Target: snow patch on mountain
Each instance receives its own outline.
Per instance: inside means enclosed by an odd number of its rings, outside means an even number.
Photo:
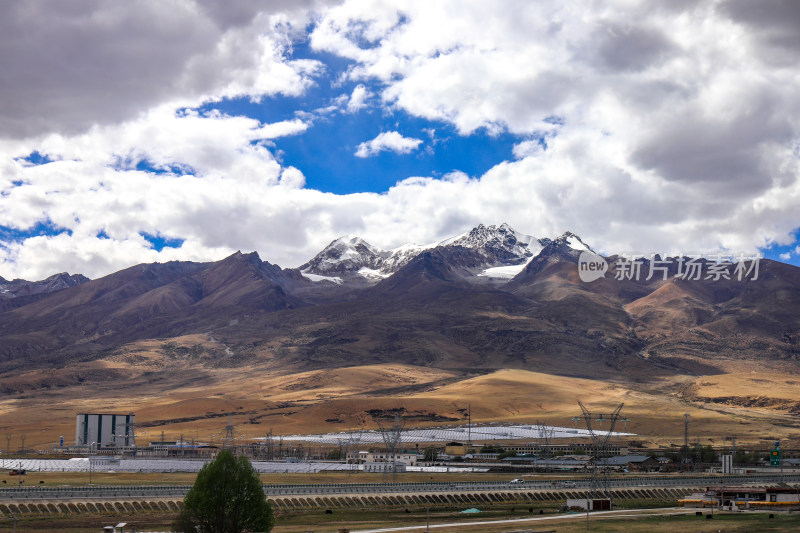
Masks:
[[[495,279],[511,279],[522,271],[535,256],[536,255],[532,255],[529,260],[521,264],[487,268],[477,275],[480,277],[485,277]]]
[[[385,273],[375,269],[370,269],[366,267],[362,267],[358,272],[359,275],[365,278],[378,281],[386,278],[390,276],[390,273]]]
[[[388,256],[382,263],[380,269],[381,274],[386,276],[390,275],[409,262],[423,251],[437,247],[438,243],[426,244],[428,245],[409,244],[403,245],[390,251]]]
[[[456,257],[464,257],[457,249],[464,248],[477,252],[477,262],[473,253],[467,263],[457,265],[469,272],[475,272],[478,276],[501,279],[510,279],[520,272],[528,262],[539,254],[544,247],[554,243],[566,246],[575,251],[592,250],[577,235],[567,232],[555,239],[539,238],[521,233],[504,223],[499,226],[481,224],[464,233],[442,241],[428,244],[406,244],[391,250],[382,250],[355,236],[342,237],[333,241],[311,260],[300,268],[304,276],[312,280],[311,275],[327,279],[345,280],[349,277],[359,277],[372,281],[378,281],[391,275],[424,251],[436,248],[441,249],[446,255],[450,249],[455,262],[460,261]]]
[[[338,284],[342,284],[343,282],[342,278],[337,276],[324,276],[306,272],[301,270],[301,275],[311,281],[316,282],[320,282],[327,281],[332,282]]]

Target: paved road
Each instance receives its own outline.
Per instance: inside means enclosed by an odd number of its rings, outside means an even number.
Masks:
[[[429,530],[453,527],[463,528],[477,526],[500,525],[516,526],[534,522],[541,522],[575,520],[586,520],[586,514],[563,515],[518,519],[494,520],[444,523],[430,525]],[[694,514],[697,509],[671,508],[665,509],[650,509],[603,511],[594,512],[589,514],[590,519],[617,518],[632,517],[644,515],[656,516],[688,514]],[[354,533],[381,533],[424,531],[428,526],[422,524],[418,525],[400,527],[358,530],[350,530]]]
[[[264,484],[264,491],[269,496],[319,496],[340,494],[437,493],[536,491],[580,490],[589,488],[589,480],[578,480],[566,483],[562,480],[543,480],[523,483],[497,482],[453,482],[332,484]],[[189,485],[169,486],[118,486],[48,487],[20,487],[0,487],[0,500],[90,498],[106,499],[113,498],[183,498],[189,490]],[[723,483],[727,485],[758,484],[762,485],[775,484],[781,479],[777,476],[754,475],[748,476],[677,476],[620,477],[611,479],[610,488],[665,487],[703,487]],[[800,483],[800,475],[782,476],[785,483]]]

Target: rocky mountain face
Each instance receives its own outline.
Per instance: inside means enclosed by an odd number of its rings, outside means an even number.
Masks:
[[[0,313],[0,373],[26,368],[57,368],[75,359],[96,360],[116,354],[128,342],[196,334],[212,336],[237,357],[226,364],[269,363],[270,368],[291,371],[392,362],[476,372],[502,368],[521,368],[578,377],[648,380],[667,375],[715,374],[732,365],[747,364],[800,371],[800,268],[762,259],[757,274],[738,279],[735,264],[725,265],[727,277],[711,261],[697,260],[702,276],[687,276],[687,258],[642,260],[637,268],[645,274],[636,277],[624,258],[607,257],[608,273],[589,283],[579,277],[580,254],[591,248],[572,232],[553,238],[533,238],[505,226],[479,226],[457,237],[430,245],[381,250],[356,237],[339,238],[298,269],[284,269],[262,260],[256,253],[238,253],[215,263],[176,262],[135,266],[96,280],[83,282]]]
[[[40,281],[28,281],[20,279],[8,281],[0,277],[0,311],[4,311],[25,305],[52,293],[90,281],[87,277],[80,274],[71,275],[64,272],[49,277]]]

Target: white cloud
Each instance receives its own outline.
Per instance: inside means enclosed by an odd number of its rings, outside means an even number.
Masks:
[[[491,133],[508,131],[527,137],[547,136],[547,151],[534,140],[518,142],[512,152],[520,161],[493,169],[481,179],[527,165],[531,174],[510,179],[489,197],[503,204],[503,196],[524,193],[543,213],[528,216],[521,228],[535,233],[548,228],[583,228],[611,250],[658,246],[751,249],[773,243],[790,244],[797,221],[790,206],[800,198],[800,99],[794,89],[800,81],[800,69],[779,59],[798,48],[786,21],[775,27],[775,21],[795,20],[798,10],[773,2],[757,13],[741,1],[670,3],[640,0],[602,5],[585,2],[579,4],[507,2],[500,6],[483,2],[418,2],[402,4],[347,2],[328,11],[311,36],[314,47],[355,60],[348,74],[352,80],[376,80],[385,86],[381,96],[387,108],[400,108],[419,117],[449,122],[465,135],[483,127]],[[603,230],[591,217],[605,220]],[[494,211],[487,200],[484,212]]]
[[[512,151],[515,158],[520,159],[527,157],[539,155],[545,151],[545,146],[538,140],[529,140],[518,143],[513,146]]]
[[[279,183],[283,186],[298,189],[304,188],[305,183],[305,177],[301,171],[294,167],[290,166],[283,169]]]
[[[383,132],[370,141],[366,141],[359,144],[354,155],[357,157],[364,158],[376,155],[382,151],[391,151],[400,154],[407,154],[415,150],[422,143],[421,139],[402,136],[399,132],[393,131]]]
[[[361,83],[354,88],[347,104],[347,111],[352,113],[364,108],[367,104],[366,101],[371,95],[370,91]]]
[[[478,223],[508,223],[525,233],[552,237],[570,228],[601,251],[748,250],[772,244],[794,245],[800,193],[800,71],[793,60],[798,49],[792,8],[769,2],[755,10],[742,1],[698,2],[631,1],[604,3],[417,1],[402,3],[348,1],[314,15],[300,11],[259,13],[260,2],[140,2],[121,9],[53,2],[4,3],[0,9],[0,48],[11,51],[1,61],[0,94],[0,225],[26,229],[45,219],[72,232],[9,243],[0,252],[0,276],[39,279],[63,269],[95,277],[141,261],[214,260],[238,249],[259,251],[265,259],[286,266],[299,266],[336,236],[353,233],[385,248],[411,241],[424,243],[451,236]],[[302,134],[310,120],[263,124],[245,117],[175,112],[183,106],[239,95],[266,102],[271,94],[302,95],[326,66],[317,61],[289,59],[292,40],[313,20],[312,47],[352,59],[347,82],[363,83],[325,109],[328,116],[381,103],[385,108],[447,123],[466,136],[480,129],[516,134],[513,158],[474,178],[455,171],[443,178],[409,177],[382,194],[335,195],[307,189],[300,169],[280,165],[268,148],[277,136]],[[386,149],[408,154],[423,142],[391,130],[359,145],[356,154],[364,158]],[[186,240],[179,249],[152,250],[141,231]],[[30,167],[15,160],[36,150],[60,161]],[[142,160],[158,169],[186,168],[196,175],[156,174],[135,170]],[[94,238],[102,230],[111,238]]]
[[[784,260],[782,261],[787,261],[791,259],[791,254],[790,252],[786,252],[779,255],[780,259]]]

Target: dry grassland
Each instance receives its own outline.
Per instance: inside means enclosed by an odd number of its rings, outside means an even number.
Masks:
[[[701,444],[725,445],[724,437],[735,434],[739,442],[758,444],[777,438],[800,443],[796,413],[800,404],[800,377],[778,373],[736,373],[635,383],[619,383],[508,369],[481,375],[397,364],[370,365],[282,375],[264,365],[239,368],[213,368],[193,361],[187,347],[215,342],[204,334],[171,339],[168,346],[187,348],[183,351],[164,348],[166,341],[145,341],[126,346],[103,360],[72,365],[66,372],[82,377],[79,384],[62,383],[57,372],[31,372],[0,378],[0,386],[7,391],[0,399],[0,448],[5,448],[4,435],[11,435],[11,450],[21,447],[20,435],[25,435],[27,449],[47,449],[63,435],[66,443],[74,442],[74,415],[83,412],[136,413],[138,443],[164,438],[220,442],[229,412],[241,438],[261,437],[271,430],[277,435],[378,427],[375,416],[386,415],[393,409],[403,408],[408,426],[452,425],[464,422],[466,406],[470,405],[474,423],[510,422],[531,423],[545,419],[550,425],[573,426],[572,418],[579,414],[578,399],[595,412],[608,412],[624,401],[623,415],[630,421],[620,428],[641,435],[640,440],[658,445],[683,444],[683,413],[691,414],[693,440],[701,432]]]

